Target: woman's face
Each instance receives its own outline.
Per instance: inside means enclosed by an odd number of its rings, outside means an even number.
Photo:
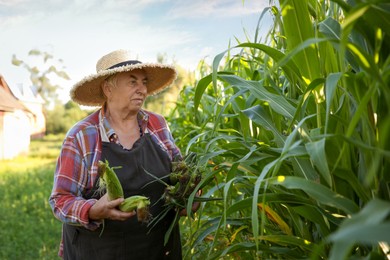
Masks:
[[[104,88],[104,92],[111,107],[116,108],[120,110],[127,110],[130,112],[138,112],[141,108],[144,102],[147,95],[147,88],[146,86],[147,82],[146,73],[142,70],[132,70],[134,71],[120,73],[116,75],[116,85],[109,84],[105,84]]]

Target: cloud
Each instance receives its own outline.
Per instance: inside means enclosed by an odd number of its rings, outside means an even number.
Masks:
[[[242,5],[242,0],[104,0],[0,0],[0,30],[3,34],[0,38],[0,70],[10,76],[9,80],[20,81],[20,67],[18,71],[10,63],[11,55],[14,54],[23,59],[23,54],[34,48],[52,53],[54,57],[63,59],[66,70],[73,80],[94,72],[95,64],[100,56],[115,49],[129,49],[143,61],[155,61],[158,53],[166,53],[168,58],[174,56],[178,63],[193,69],[202,58],[212,59],[215,55],[226,49],[229,39],[242,32],[241,25],[252,24],[253,16],[255,21],[262,10],[265,0],[248,0]]]
[[[143,10],[148,7],[154,5],[167,2],[167,0],[90,0],[86,1],[84,0],[0,0],[0,16],[11,16],[16,13],[20,14],[29,15],[39,13],[51,14],[71,10],[76,13],[85,13],[83,14],[93,13],[97,11],[104,15],[107,13],[115,12],[133,14]]]
[[[264,8],[268,6],[264,1],[245,1],[243,4],[242,1],[234,0],[203,0],[193,1],[185,0],[183,1],[177,1],[172,9],[170,10],[169,17],[176,19],[179,18],[201,18],[213,16],[216,17],[229,17],[240,16],[248,14],[260,13]]]

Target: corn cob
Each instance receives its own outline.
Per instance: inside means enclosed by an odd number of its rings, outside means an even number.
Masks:
[[[139,222],[147,222],[149,221],[151,216],[149,212],[149,209],[150,201],[147,197],[138,195],[134,195],[125,199],[120,205],[119,208],[121,211],[128,212],[135,210],[137,211],[137,218]]]
[[[114,170],[114,167],[110,167],[108,161],[106,160],[105,162],[99,161],[98,164],[98,172],[101,178],[102,183],[100,184],[102,185],[106,188],[108,195],[108,199],[110,200],[114,200],[118,198],[123,198],[124,194],[123,189],[119,180]]]
[[[100,178],[101,182],[100,184],[102,188],[105,188],[108,194],[108,200],[114,200],[118,198],[123,198],[124,194],[123,189],[114,169],[119,167],[110,167],[107,159],[105,162],[99,161],[98,167],[98,171]],[[137,209],[137,217],[139,222],[148,222],[151,217],[149,210],[150,200],[144,196],[137,195],[126,198],[120,205],[119,208],[122,211],[129,212]]]

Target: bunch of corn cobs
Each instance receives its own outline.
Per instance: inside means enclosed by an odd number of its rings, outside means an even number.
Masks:
[[[166,186],[162,199],[164,200],[164,208],[160,214],[152,218],[148,225],[152,230],[169,212],[175,212],[175,216],[168,229],[164,237],[164,245],[166,245],[174,226],[176,225],[180,217],[181,210],[186,209],[191,195],[194,192],[201,180],[203,171],[199,166],[197,162],[198,159],[196,153],[190,153],[179,160],[174,160],[172,163],[172,170],[169,176],[170,184],[166,183],[159,179],[160,182]],[[193,197],[192,203],[193,202],[198,198]]]
[[[174,161],[172,163],[172,171],[169,176],[170,181],[170,185],[167,185],[163,196],[166,206],[178,209],[182,209],[186,208],[189,196],[192,194],[196,187],[202,179],[202,172],[201,168],[197,164],[197,157],[196,153],[192,153],[187,154],[183,159]]]

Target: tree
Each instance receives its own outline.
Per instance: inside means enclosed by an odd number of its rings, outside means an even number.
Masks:
[[[87,116],[91,112],[81,109],[76,103],[72,101],[68,101],[65,105],[58,103],[55,105],[53,109],[47,111],[47,122],[46,126],[48,134],[61,134],[65,133],[78,121]]]
[[[35,60],[36,65],[31,65],[24,61],[17,58],[15,54],[13,55],[12,60],[12,64],[16,66],[21,66],[25,68],[30,74],[30,78],[33,85],[36,89],[38,94],[40,94],[45,101],[47,106],[52,102],[56,102],[57,96],[57,90],[61,88],[61,86],[52,82],[54,80],[62,79],[66,80],[70,79],[67,73],[61,69],[56,68],[62,64],[62,59],[55,60],[53,56],[49,53],[44,51],[45,52],[35,49],[29,51],[28,55],[34,57],[39,58]]]
[[[44,113],[46,114],[46,132],[52,134],[65,133],[75,123],[84,117],[88,115],[88,111],[83,110],[76,104],[72,101],[67,102],[64,106],[59,100],[57,90],[62,88],[60,84],[53,83],[53,81],[60,82],[60,80],[68,80],[70,79],[68,75],[63,69],[61,59],[54,59],[53,55],[47,52],[33,49],[27,55],[37,58],[33,60],[34,65],[32,65],[28,62],[18,59],[14,54],[12,58],[12,64],[16,66],[22,66],[29,72],[31,81],[37,92],[45,101]]]

